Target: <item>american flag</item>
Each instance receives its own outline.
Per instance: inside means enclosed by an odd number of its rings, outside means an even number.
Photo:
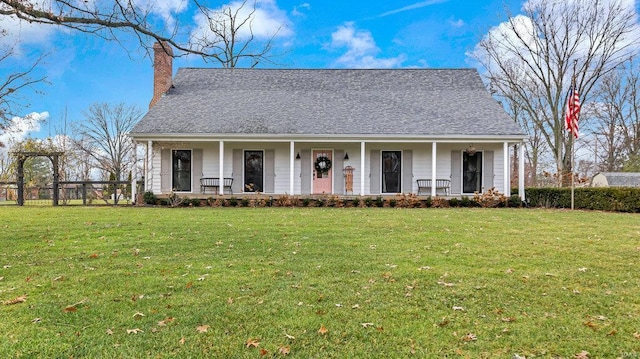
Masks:
[[[580,108],[580,100],[578,91],[575,88],[570,91],[568,95],[567,106],[565,115],[566,127],[569,132],[573,134],[575,138],[578,138],[578,124]]]

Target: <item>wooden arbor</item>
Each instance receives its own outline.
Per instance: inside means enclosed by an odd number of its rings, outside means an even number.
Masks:
[[[53,171],[53,184],[52,182],[53,191],[52,198],[53,202],[53,206],[57,206],[59,198],[58,188],[59,186],[59,156],[63,155],[63,152],[43,151],[36,151],[32,152],[26,151],[18,151],[11,154],[17,159],[17,170],[16,168],[17,177],[16,181],[17,187],[17,201],[19,206],[24,206],[24,164],[27,159],[33,157],[48,157],[52,163]]]

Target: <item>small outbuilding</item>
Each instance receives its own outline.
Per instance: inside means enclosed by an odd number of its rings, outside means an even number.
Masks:
[[[591,187],[640,187],[640,172],[600,172],[593,177],[591,181]]]

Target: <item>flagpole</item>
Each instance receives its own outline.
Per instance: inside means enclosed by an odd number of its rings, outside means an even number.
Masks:
[[[574,210],[575,186],[574,174],[575,172],[575,141],[576,137],[574,132],[576,128],[572,128],[573,130],[569,132],[570,139],[571,143],[571,199],[571,210]],[[576,74],[577,58],[574,62],[572,79],[571,92],[570,96],[573,97],[576,90],[575,86]]]
[[[574,177],[575,169],[574,171],[575,159],[575,153],[574,149],[575,143],[575,138],[570,138],[571,142],[571,210],[574,210],[575,184]],[[570,136],[574,135],[570,133]]]

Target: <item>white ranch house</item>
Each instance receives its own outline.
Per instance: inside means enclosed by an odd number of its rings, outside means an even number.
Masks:
[[[211,193],[231,193],[237,196],[255,193],[301,195],[326,194],[367,196],[406,193],[429,195],[464,196],[494,188],[507,195],[511,194],[509,148],[514,144],[522,144],[525,134],[488,92],[475,69],[400,69],[368,70],[344,69],[244,69],[180,68],[172,79],[171,58],[156,44],[154,96],[148,112],[129,134],[137,143],[145,145],[145,190],[160,195],[172,192],[207,196]],[[519,196],[524,199],[524,167],[522,146],[518,146]],[[331,161],[331,169],[320,168]]]

